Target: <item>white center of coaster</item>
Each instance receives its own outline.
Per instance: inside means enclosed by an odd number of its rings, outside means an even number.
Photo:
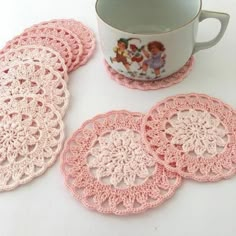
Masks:
[[[167,138],[171,139],[171,144],[172,144],[178,147],[181,147],[184,152],[189,154],[192,156],[199,157],[199,156],[208,158],[212,156],[216,155],[222,152],[226,146],[228,142],[227,132],[225,128],[218,119],[206,111],[189,110],[179,112],[175,115],[170,118],[167,124],[166,131]]]
[[[131,130],[121,131],[114,130],[110,133],[100,137],[91,150],[90,155],[88,159],[88,165],[92,174],[98,179],[107,185],[112,185],[116,188],[125,188],[134,186],[142,184],[144,182],[153,174],[155,162],[154,158],[147,154],[144,149],[141,142],[141,138],[139,134]]]

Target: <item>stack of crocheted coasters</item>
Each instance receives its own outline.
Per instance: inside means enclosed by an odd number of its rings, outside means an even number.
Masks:
[[[20,35],[9,41],[6,45],[0,52],[0,159],[0,191],[12,190],[18,186],[26,183],[45,172],[47,168],[54,163],[61,149],[64,137],[63,122],[62,120],[67,108],[69,101],[69,92],[67,88],[68,77],[68,73],[85,64],[91,56],[95,46],[95,39],[93,33],[88,28],[78,21],[72,20],[51,20],[53,21],[44,22],[27,29]]]
[[[127,111],[114,111],[98,116],[85,122],[67,141],[61,156],[62,162],[61,166],[66,185],[76,198],[89,208],[104,213],[110,213],[120,215],[139,213],[148,209],[160,205],[172,196],[180,185],[183,177],[203,182],[218,181],[235,175],[236,171],[236,111],[219,100],[202,94],[188,94],[170,97],[158,103],[146,114],[135,113]]]

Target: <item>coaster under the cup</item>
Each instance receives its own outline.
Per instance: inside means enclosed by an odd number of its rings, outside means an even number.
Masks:
[[[217,181],[228,178],[236,174],[236,111],[231,107],[219,100],[203,94],[185,94],[169,97],[155,105],[144,117],[142,127],[142,133],[143,141],[148,151],[157,158],[157,162],[163,165],[169,170],[178,173],[183,177],[193,179],[202,182],[210,182]]]
[[[178,83],[184,80],[188,75],[191,71],[194,63],[194,57],[191,57],[188,61],[180,70],[169,76],[165,78],[153,81],[144,81],[132,79],[125,76],[117,72],[113,69],[112,69],[110,65],[105,61],[105,66],[107,70],[107,71],[112,79],[122,85],[132,89],[144,90],[156,90],[169,87]]]
[[[112,112],[97,116],[92,119],[85,122],[68,140],[61,155],[62,163],[62,171],[64,175],[66,185],[76,198],[82,202],[87,207],[102,213],[110,213],[118,215],[136,214],[151,208],[158,206],[174,195],[175,192],[181,183],[181,177],[175,173],[169,172],[161,165],[157,164],[155,159],[144,149],[141,140],[141,126],[143,115],[139,113],[134,113],[126,111],[110,111]]]

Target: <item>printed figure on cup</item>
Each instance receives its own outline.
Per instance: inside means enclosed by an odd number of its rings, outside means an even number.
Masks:
[[[128,72],[130,69],[130,63],[128,61],[129,57],[128,48],[129,42],[131,39],[132,38],[128,39],[121,38],[117,41],[117,45],[118,46],[114,47],[113,51],[115,52],[116,56],[112,58],[112,56],[110,59],[113,64],[113,62],[122,63]]]
[[[110,57],[111,63],[121,63],[129,74],[132,76],[136,76],[147,77],[147,71],[152,71],[153,76],[149,79],[157,78],[161,76],[161,74],[164,70],[165,63],[166,59],[165,48],[161,42],[155,41],[150,42],[146,45],[142,45],[142,41],[137,38],[130,38],[126,39],[121,37],[117,42],[116,46],[113,50],[115,54],[115,57]],[[124,70],[121,68],[121,73]],[[131,39],[132,43],[130,44]]]
[[[148,52],[144,47],[143,52],[147,59],[143,62],[142,68],[142,72],[141,74],[145,75],[148,69],[148,68],[152,69],[155,74],[157,78],[160,77],[161,73],[161,70],[165,65],[166,54],[163,52],[165,52],[165,48],[163,44],[162,43],[157,41],[153,41],[153,42],[148,43],[147,48],[148,48]]]

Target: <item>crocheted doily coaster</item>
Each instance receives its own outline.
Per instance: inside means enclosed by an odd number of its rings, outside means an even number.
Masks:
[[[236,111],[218,99],[201,94],[188,94],[170,97],[156,104],[144,118],[142,126],[142,132],[143,140],[147,149],[156,157],[158,162],[166,167],[168,170],[176,172],[184,177],[193,179],[199,181],[216,181],[230,177],[236,173]]]
[[[9,50],[4,54],[0,54],[0,69],[15,63],[26,61],[40,62],[41,63],[51,67],[62,75],[63,79],[67,81],[68,79],[67,67],[66,67],[64,59],[61,57],[59,53],[52,49],[48,47],[33,45],[29,45],[25,46],[21,46],[17,48]]]
[[[73,57],[72,53],[71,48],[67,42],[64,39],[56,37],[52,35],[43,34],[41,33],[42,34],[23,36],[18,36],[8,42],[7,43],[3,50],[0,51],[0,55],[1,54],[5,53],[11,49],[14,49],[23,46],[33,45],[44,46],[52,49],[60,54],[64,60],[67,67],[67,68],[71,67],[72,63],[72,57]]]
[[[72,55],[72,63],[70,67],[68,69],[69,72],[73,71],[77,67],[80,62],[83,51],[83,46],[81,42],[81,41],[76,34],[69,30],[65,28],[57,26],[42,26],[40,27],[32,27],[23,32],[21,36],[23,36],[42,34],[42,33],[48,36],[52,35],[54,36],[62,39],[68,43],[71,49]]]
[[[87,207],[102,213],[112,213],[118,215],[122,215],[139,213],[149,208],[156,207],[172,196],[181,183],[181,176],[165,170],[162,166],[156,163],[155,159],[145,151],[142,144],[140,131],[143,115],[139,113],[133,113],[126,111],[114,111],[106,114],[100,115],[84,123],[81,128],[74,133],[72,137],[68,139],[61,155],[62,163],[62,171],[65,177],[66,184],[75,197],[79,200]]]
[[[68,29],[75,33],[80,39],[83,46],[83,51],[80,62],[78,66],[78,67],[87,63],[88,59],[89,60],[93,53],[96,46],[96,40],[93,32],[86,26],[82,23],[73,19],[54,19],[56,20],[52,20],[40,23],[33,26],[36,27],[46,25],[55,25],[60,27],[60,26]]]
[[[111,67],[107,62],[105,62],[105,66],[107,71],[112,79],[122,85],[129,88],[133,89],[144,90],[144,91],[149,90],[156,90],[169,87],[178,83],[184,80],[188,75],[191,71],[194,63],[194,59],[192,56],[185,65],[177,72],[165,78],[159,80],[151,81],[147,81],[135,80],[124,76],[124,75],[120,74],[113,69]]]
[[[54,70],[50,67],[38,62],[27,61],[23,62],[19,62],[18,64],[13,65],[0,69],[0,96],[10,96],[18,94],[36,94],[45,99],[48,103],[52,105],[60,112],[61,116],[64,116],[66,110],[69,102],[69,93],[66,82],[62,79],[61,74]]]
[[[0,107],[0,191],[6,191],[11,190],[20,185],[28,183],[34,178],[44,173],[55,161],[61,149],[64,137],[63,124],[60,114],[56,111],[54,107],[43,100],[39,98],[39,96],[26,94],[28,95],[18,95],[6,97],[0,97],[1,106]]]

